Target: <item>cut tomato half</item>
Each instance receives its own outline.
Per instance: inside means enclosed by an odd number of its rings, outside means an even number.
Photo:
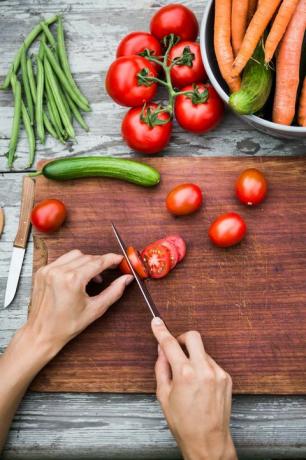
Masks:
[[[169,272],[171,268],[171,258],[169,249],[161,244],[153,243],[148,246],[143,250],[141,254],[145,264],[147,265],[149,271],[149,275],[153,278],[162,278],[166,276]]]
[[[178,235],[170,235],[165,238],[165,240],[170,242],[170,243],[174,244],[177,250],[178,256],[178,262],[182,261],[186,254],[186,244],[184,240]]]
[[[152,244],[160,244],[168,249],[170,253],[171,266],[171,270],[176,266],[179,260],[179,257],[177,249],[175,245],[171,242],[165,239],[161,239]]]
[[[135,270],[140,277],[140,278],[145,279],[149,277],[149,273],[147,268],[139,252],[133,247],[128,247],[127,250],[127,254],[132,265]],[[120,264],[119,267],[122,273],[127,274],[132,274],[129,266],[125,258],[124,258]]]

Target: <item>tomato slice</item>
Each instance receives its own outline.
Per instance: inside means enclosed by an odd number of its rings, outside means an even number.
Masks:
[[[170,235],[165,238],[165,240],[169,241],[170,243],[174,244],[177,250],[178,256],[178,262],[182,261],[186,254],[186,244],[184,240],[178,235]]]
[[[127,253],[130,261],[133,267],[137,273],[140,277],[140,278],[145,279],[149,277],[148,269],[147,268],[139,252],[133,247],[128,247],[127,249]],[[131,274],[131,271],[129,266],[125,258],[124,258],[120,264],[119,267],[122,273],[127,274]]]
[[[153,278],[162,278],[166,276],[169,272],[171,268],[171,260],[170,253],[169,249],[164,246],[160,244],[153,243],[145,248],[142,252],[142,257],[145,263],[147,264],[150,276]]]
[[[179,260],[178,250],[177,249],[175,245],[171,242],[165,239],[161,239],[152,244],[160,244],[168,249],[170,253],[171,269],[172,270],[177,264]]]

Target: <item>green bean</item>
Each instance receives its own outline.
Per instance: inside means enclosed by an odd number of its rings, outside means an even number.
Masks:
[[[43,21],[40,23],[43,31],[47,39],[54,50],[56,51],[57,46],[54,37],[45,21]]]
[[[41,25],[42,24],[38,24],[37,26],[32,29],[32,30],[25,39],[22,46],[21,47],[18,51],[11,65],[7,75],[4,82],[1,86],[0,88],[2,89],[6,89],[10,86],[11,76],[13,72],[17,74],[21,59],[21,55],[23,46],[25,46],[26,51],[42,30]],[[54,16],[44,21],[47,25],[51,25],[53,23],[57,20],[57,16]]]
[[[66,95],[58,83],[58,80],[56,79],[58,87],[60,94],[61,97],[66,110],[69,117],[69,120],[72,121],[72,113],[70,107],[68,103],[67,97]]]
[[[49,82],[48,76],[46,73],[46,87],[47,105],[49,114],[54,127],[55,128],[58,135],[62,137],[62,135],[64,132],[63,124],[62,123],[54,98]]]
[[[60,114],[63,124],[69,136],[74,139],[75,137],[75,132],[70,120],[64,104],[61,97],[57,81],[50,64],[48,60],[45,55],[44,62],[45,71],[48,79],[56,105]]]
[[[39,50],[38,55],[41,61],[43,61],[44,55],[44,45],[46,42],[46,37],[44,33],[42,33],[40,40]]]
[[[28,110],[30,118],[31,123],[33,126],[34,120],[34,107],[31,92],[30,86],[27,69],[27,62],[26,51],[24,47],[23,48],[23,49],[21,57],[21,63],[22,77],[23,85],[27,103]]]
[[[80,100],[74,89],[59,65],[56,58],[50,49],[45,45],[47,44],[43,44],[45,53],[46,57],[47,56],[49,64],[53,69],[59,79],[61,83],[64,87],[66,91],[74,101],[77,105],[79,107],[83,110],[87,112],[91,110],[88,106],[87,104]]]
[[[21,106],[23,123],[24,124],[28,140],[29,148],[29,158],[28,163],[26,167],[29,168],[27,167],[33,166],[32,165],[34,161],[36,148],[36,142],[34,132],[29,115],[24,103],[22,101],[22,108]]]
[[[89,128],[86,122],[82,116],[73,100],[70,97],[66,92],[67,101],[73,114],[73,115],[79,124],[84,130],[88,132],[89,130]]]
[[[53,109],[49,100],[47,100],[47,105],[48,111],[50,118],[52,124],[56,133],[56,139],[57,137],[60,141],[60,142],[64,144],[65,142],[59,128],[56,123],[56,119],[55,118]]]
[[[58,16],[57,27],[57,40],[58,44],[57,48],[59,57],[63,71],[76,93],[80,100],[89,107],[89,103],[85,96],[81,92],[76,84],[71,72],[65,46],[63,23],[61,16]]]
[[[14,96],[15,105],[14,112],[12,128],[11,132],[11,136],[8,153],[8,166],[11,168],[14,162],[15,154],[17,146],[19,134],[20,127],[21,109],[21,87],[20,83],[16,78],[16,82]],[[11,74],[11,78],[12,76],[15,74]]]
[[[35,105],[36,103],[36,85],[34,73],[31,59],[29,58],[27,58],[27,62],[26,63],[28,79],[29,82],[32,99]]]
[[[50,135],[56,139],[59,139],[59,137],[56,131],[48,117],[46,113],[44,111],[43,113],[43,119],[45,128],[49,133]]]
[[[44,144],[45,142],[45,133],[43,121],[43,104],[44,82],[44,69],[42,63],[38,55],[37,60],[37,93],[35,110],[35,116],[37,129],[37,133],[41,143]]]

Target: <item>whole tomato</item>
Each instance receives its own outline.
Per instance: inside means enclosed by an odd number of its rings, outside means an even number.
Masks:
[[[141,55],[146,58],[147,53],[156,57],[162,56],[162,48],[160,43],[152,34],[145,32],[131,32],[122,39],[118,46],[116,54],[117,58],[122,56]],[[152,63],[156,68],[158,72],[160,70],[160,66],[158,64]]]
[[[145,77],[156,77],[157,73],[156,68],[148,60],[141,56],[123,56],[114,61],[109,68],[106,77],[105,85],[108,93],[113,99],[117,103],[124,106],[133,107],[139,106],[153,98],[157,89],[157,84],[154,82],[145,82]]]
[[[168,35],[173,34],[182,40],[194,40],[197,38],[199,29],[196,17],[192,11],[182,4],[170,4],[159,9],[151,19],[150,28],[151,32],[157,39],[162,40]]]
[[[37,204],[33,209],[31,215],[31,221],[34,227],[38,230],[42,232],[53,232],[59,229],[63,223],[66,217],[67,213],[64,203],[57,199],[45,199]]]
[[[169,212],[177,216],[187,215],[193,213],[198,210],[201,206],[203,201],[203,197],[202,192],[199,186],[195,184],[189,183],[185,183],[177,186],[172,189],[167,196],[166,201],[166,206]]]
[[[169,142],[172,130],[172,123],[169,119],[169,114],[164,112],[158,114],[159,106],[156,104],[152,103],[143,108],[139,107],[130,109],[123,119],[121,128],[122,136],[131,149],[147,154],[152,154],[160,152]]]
[[[267,192],[268,186],[267,181],[263,173],[253,167],[242,172],[239,177],[236,183],[236,194],[238,198],[242,203],[250,206],[259,204],[265,199]]]
[[[173,86],[179,88],[183,87],[190,84],[204,81],[207,77],[207,75],[202,60],[199,43],[188,41],[182,41],[171,48],[169,55],[169,64],[176,62],[178,63],[172,67],[170,73]]]
[[[217,218],[211,225],[209,231],[209,236],[212,242],[217,246],[224,248],[232,246],[238,244],[242,240],[245,235],[246,231],[246,225],[244,221],[240,215],[234,212],[230,212],[222,215]]]
[[[221,99],[211,84],[199,83],[195,85],[190,85],[182,88],[182,91],[190,91],[189,95],[178,95],[175,102],[175,116],[181,127],[188,131],[199,134],[205,133],[213,129],[218,125],[224,114],[224,105]]]

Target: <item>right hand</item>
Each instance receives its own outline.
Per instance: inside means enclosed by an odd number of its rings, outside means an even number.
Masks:
[[[170,333],[160,318],[154,318],[152,322],[152,330],[159,344],[158,351],[158,357],[155,368],[157,384],[157,397],[161,405],[169,426],[178,443],[185,460],[236,460],[237,458],[229,427],[231,410],[232,384],[230,376],[205,352],[201,336],[198,332],[192,331],[186,333],[175,339]],[[189,356],[184,353],[181,344],[185,347]]]

